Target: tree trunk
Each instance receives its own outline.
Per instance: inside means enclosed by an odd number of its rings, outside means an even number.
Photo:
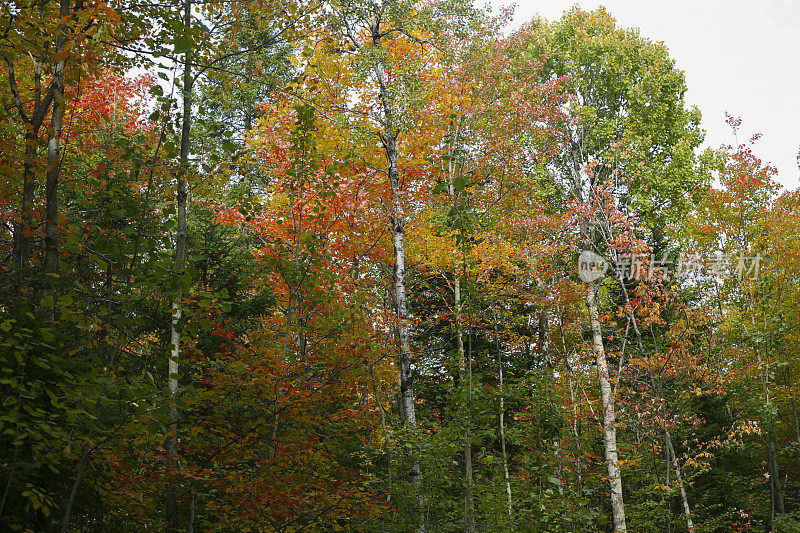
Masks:
[[[511,517],[513,501],[508,466],[506,447],[506,442],[504,416],[505,407],[504,398],[504,378],[502,352],[497,325],[495,320],[495,333],[497,348],[497,355],[499,374],[499,395],[500,403],[499,422],[502,462],[507,501],[507,508],[509,516]]]
[[[60,171],[60,143],[65,109],[63,104],[64,84],[64,74],[66,63],[66,58],[55,64],[53,76],[53,108],[51,121],[52,129],[47,149],[48,169],[46,176],[46,223],[45,246],[45,288],[47,293],[54,296],[59,270],[59,218],[58,195],[58,183]],[[68,6],[66,0],[61,1],[61,15],[65,17],[68,13]],[[55,303],[48,310],[49,318],[51,322],[55,320]],[[60,51],[67,39],[62,35],[59,39],[57,50]]]
[[[33,220],[33,207],[36,184],[36,177],[38,133],[50,102],[48,97],[41,103],[41,90],[40,81],[42,66],[42,62],[38,61],[35,66],[36,90],[34,101],[35,106],[33,112],[30,116],[25,112],[24,106],[17,82],[14,62],[4,56],[8,69],[9,87],[20,117],[26,129],[25,136],[25,160],[23,164],[23,185],[19,219],[14,221],[12,233],[14,264],[17,269],[17,278],[16,289],[20,314],[22,308],[21,301],[27,282],[27,271],[31,250],[31,240],[35,230]]]
[[[545,312],[541,311],[539,315],[538,328],[538,338],[539,352],[544,363],[548,365],[551,369],[555,367],[555,362],[552,360],[549,348],[550,344],[550,337],[548,320]]]
[[[415,428],[416,424],[413,378],[411,359],[410,330],[408,323],[405,265],[405,225],[403,208],[400,199],[400,189],[397,162],[396,138],[392,136],[387,136],[386,150],[387,160],[389,164],[389,174],[393,195],[393,205],[391,219],[393,234],[393,245],[395,258],[394,277],[394,288],[398,326],[398,335],[400,346],[399,362],[401,382],[401,394],[404,414],[406,422]]]
[[[582,455],[581,430],[578,407],[574,390],[571,366],[568,366],[568,381],[570,393],[570,399],[572,410],[572,431],[576,444],[575,462],[576,466],[576,472],[578,487],[578,492],[583,496],[583,466]]]
[[[182,302],[182,276],[185,270],[185,255],[187,236],[186,208],[187,202],[187,186],[186,179],[189,169],[189,147],[191,124],[191,95],[193,83],[191,71],[191,49],[184,54],[183,91],[183,109],[180,154],[180,167],[177,188],[177,213],[178,219],[175,252],[175,269],[178,286],[172,306],[171,339],[171,350],[168,366],[168,386],[170,395],[169,424],[167,430],[167,454],[173,470],[178,468],[177,451],[179,414],[177,405],[181,334]],[[166,512],[167,524],[169,528],[177,529],[177,498],[175,486],[171,484],[166,488]],[[184,23],[187,33],[191,28],[191,0],[184,0]]]
[[[394,281],[398,335],[400,346],[398,361],[400,380],[400,391],[402,410],[406,425],[413,429],[417,428],[415,407],[413,373],[411,359],[410,333],[408,323],[406,288],[405,264],[404,229],[402,210],[399,206],[399,199],[396,199],[394,212],[392,217],[393,237],[393,244],[395,256]],[[420,530],[424,532],[424,501],[421,490],[421,470],[418,461],[414,460],[411,471],[410,478],[412,484],[418,492],[420,518],[421,522]],[[394,155],[396,175],[396,150]],[[387,157],[391,158],[388,153],[392,153],[387,149]]]
[[[405,217],[401,197],[401,190],[399,174],[397,142],[398,132],[391,127],[392,110],[384,100],[384,108],[387,119],[386,133],[381,135],[387,162],[387,172],[392,193],[392,208],[390,218],[395,263],[393,271],[397,324],[397,330],[400,348],[397,360],[399,369],[401,406],[405,424],[416,430],[416,420],[410,334],[407,309],[405,262]],[[420,531],[425,531],[424,500],[421,490],[421,471],[419,462],[415,460],[412,465],[410,479],[418,494],[420,519]],[[386,87],[381,83],[383,93]]]
[[[46,55],[36,59],[31,56],[34,63],[34,80],[33,111],[27,114],[18,86],[14,62],[3,54],[8,69],[9,89],[21,120],[25,127],[25,160],[23,164],[23,188],[21,202],[20,218],[15,222],[12,230],[13,254],[18,276],[16,286],[19,314],[22,308],[22,297],[26,290],[29,263],[31,255],[31,243],[35,230],[33,207],[35,198],[37,163],[37,149],[40,129],[55,97],[62,98],[64,87],[63,73],[66,59],[62,59],[54,65],[53,78],[47,90],[43,95],[41,81]],[[57,38],[55,53],[61,52],[67,41],[63,23],[61,33]],[[60,126],[64,108],[60,106],[58,113],[54,108],[53,127],[59,126],[57,135],[60,135]],[[69,0],[59,0],[59,16],[64,17],[69,15]],[[48,189],[47,202],[48,207],[55,202]],[[76,10],[83,6],[79,0],[76,5]],[[48,157],[51,151],[48,146]]]
[[[774,492],[774,501],[777,514],[781,515],[785,514],[785,507],[781,484],[779,479],[780,473],[777,461],[776,452],[774,441],[769,441],[769,463],[770,479]]]
[[[463,452],[466,484],[464,506],[464,529],[466,533],[473,533],[475,528],[474,519],[474,492],[473,469],[471,447],[471,413],[469,408],[465,419],[464,439],[464,447]],[[461,297],[461,280],[457,270],[465,270],[465,258],[462,252],[462,262],[455,270],[454,277],[454,309],[456,341],[458,354],[459,376],[459,382],[463,388],[466,383],[471,396],[471,366],[468,377],[463,336],[463,327],[461,317],[463,304]],[[459,127],[457,126],[453,133],[449,148],[448,171],[448,191],[453,207],[457,207],[457,200],[455,186],[455,175],[458,167],[455,152],[458,142]]]
[[[15,262],[18,270],[17,289],[17,296],[20,304],[28,282],[27,277],[31,251],[31,241],[35,231],[33,212],[33,208],[36,185],[36,145],[38,141],[38,128],[34,129],[32,125],[28,125],[29,129],[25,136],[25,148],[26,158],[23,168],[23,187],[21,205],[20,220],[15,223],[13,234],[15,249]]]
[[[614,398],[612,393],[599,316],[597,300],[597,287],[595,282],[587,284],[586,304],[589,312],[593,351],[596,361],[600,389],[603,414],[603,434],[605,449],[605,456],[609,478],[614,528],[614,532],[623,532],[627,530],[623,497],[621,475],[618,460]]]
[[[800,417],[798,417],[798,413],[796,405],[794,399],[790,399],[790,403],[792,407],[794,422],[794,426],[796,439],[800,444]]]
[[[667,441],[665,437],[665,484],[668,488],[670,484],[671,468],[671,459],[670,448],[667,444]],[[671,519],[672,515],[671,504],[671,498],[664,498],[664,505],[666,510],[665,517],[665,533],[671,533]],[[665,432],[665,436],[669,434]]]
[[[678,463],[669,432],[666,432],[666,441],[668,457],[674,469],[681,497],[684,514],[686,515],[687,523],[687,528],[690,533],[696,531],[692,518],[687,495],[683,481],[680,467]]]
[[[187,524],[187,533],[194,533],[195,514],[196,500],[196,492],[193,486],[191,492],[191,498],[190,503],[189,514]]]
[[[408,322],[406,287],[404,229],[403,212],[397,198],[392,218],[393,234],[393,245],[395,257],[394,280],[394,288],[397,310],[398,334],[400,346],[399,363],[401,387],[401,395],[404,415],[406,423],[412,427],[416,427],[416,421],[413,376],[411,358],[410,332]],[[418,465],[415,470],[414,486],[419,486]],[[386,154],[393,152],[393,156],[388,157],[394,161],[396,175],[396,151],[392,150]],[[400,182],[395,177],[393,181]],[[397,196],[399,190],[394,194]]]
[[[475,529],[474,518],[474,493],[473,471],[471,447],[471,417],[468,410],[465,422],[463,454],[464,458],[465,478],[466,484],[464,510],[464,529],[466,533],[473,533]],[[467,364],[463,339],[463,329],[461,321],[461,311],[462,307],[460,285],[460,279],[456,276],[454,282],[454,306],[456,326],[456,341],[457,345],[460,380],[461,385],[471,388],[471,372],[467,372]]]
[[[373,65],[373,71],[378,90],[378,98],[383,115],[382,121],[383,129],[378,135],[382,143],[386,160],[386,171],[392,195],[389,222],[391,227],[394,256],[393,280],[399,345],[399,353],[397,359],[399,371],[400,404],[404,423],[414,431],[417,427],[416,420],[413,372],[411,360],[410,331],[408,321],[405,264],[405,218],[398,162],[399,156],[397,141],[400,131],[396,123],[394,105],[383,66],[378,59]],[[409,478],[417,492],[419,521],[418,531],[424,532],[426,528],[424,498],[421,488],[422,477],[419,462],[414,459]],[[376,49],[382,49],[384,36],[381,26],[381,18],[379,14],[369,25],[372,43]]]
[[[62,518],[61,533],[67,533],[70,518],[72,510],[82,479],[83,474],[89,453],[91,449],[88,443],[84,443],[85,447],[80,459],[75,480],[65,507],[64,513]]]

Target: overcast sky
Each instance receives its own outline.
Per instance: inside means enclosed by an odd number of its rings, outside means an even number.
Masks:
[[[800,0],[620,0],[593,1],[547,0],[533,2],[517,1],[515,27],[538,15],[550,20],[557,19],[574,4],[589,11],[603,4],[623,27],[639,27],[644,37],[665,43],[680,69],[685,70],[688,89],[687,103],[698,106],[702,113],[702,124],[707,133],[705,145],[716,148],[723,144],[736,144],[730,129],[725,122],[724,112],[743,118],[738,140],[745,143],[755,131],[764,134],[753,149],[756,155],[778,167],[778,179],[786,188],[800,187],[800,172],[796,159],[800,145]],[[513,3],[507,0],[490,0],[495,7]]]

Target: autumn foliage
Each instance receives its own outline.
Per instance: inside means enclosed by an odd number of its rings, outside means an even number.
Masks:
[[[796,531],[800,524],[799,303],[800,195],[779,185],[778,170],[758,157],[758,136],[740,143],[741,120],[727,115],[733,144],[703,151],[698,111],[684,102],[685,80],[664,46],[618,25],[608,11],[571,9],[558,21],[533,20],[514,33],[506,29],[510,11],[493,18],[467,2],[183,2],[177,5],[63,0],[0,7],[0,95],[0,529],[4,531],[621,531]],[[588,256],[602,272],[590,280],[579,265]]]

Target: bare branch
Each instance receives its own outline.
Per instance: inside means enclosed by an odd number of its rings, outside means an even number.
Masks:
[[[13,97],[15,106],[16,106],[22,120],[26,123],[30,124],[31,120],[25,112],[18,88],[13,61],[4,55],[4,58],[8,67],[9,84]]]

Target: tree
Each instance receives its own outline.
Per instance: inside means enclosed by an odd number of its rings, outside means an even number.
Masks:
[[[22,190],[19,217],[14,225],[13,236],[18,292],[28,283],[28,265],[32,251],[31,240],[35,231],[33,210],[37,177],[40,128],[50,118],[50,132],[47,144],[45,257],[46,286],[52,287],[54,278],[58,275],[58,202],[59,149],[64,113],[65,72],[68,59],[78,58],[85,68],[91,68],[91,58],[98,50],[91,37],[102,30],[98,20],[104,20],[103,26],[113,26],[119,19],[118,13],[101,1],[86,7],[82,1],[61,0],[58,4],[28,5],[5,6],[8,23],[0,41],[12,102],[24,132],[25,154],[22,172]],[[28,56],[34,59],[31,71],[18,72],[19,58]]]
[[[648,227],[656,254],[663,250],[663,222],[686,208],[686,196],[704,176],[695,172],[696,163],[693,151],[702,139],[698,129],[699,113],[695,110],[686,110],[683,101],[685,89],[682,73],[676,70],[664,46],[642,39],[636,31],[620,29],[606,11],[585,12],[575,8],[554,24],[535,21],[523,31],[520,47],[525,53],[547,57],[545,68],[555,76],[570,76],[571,83],[566,88],[576,96],[566,111],[574,119],[566,128],[568,139],[560,156],[551,168],[553,182],[567,201],[575,202],[579,207],[580,248],[585,255],[601,251],[598,239],[603,230],[594,217],[595,210],[605,203],[603,192],[620,198],[618,209],[636,215]],[[615,530],[625,531],[626,525],[616,435],[616,416],[601,325],[597,283],[587,285],[586,303],[604,411],[604,435]]]
[[[406,226],[413,217],[412,207],[417,195],[431,189],[430,178],[425,175],[425,157],[431,150],[441,128],[437,123],[442,117],[424,116],[431,108],[432,86],[429,80],[436,67],[429,54],[435,51],[432,30],[442,7],[435,4],[424,6],[411,2],[385,2],[377,4],[342,3],[335,6],[331,20],[336,33],[324,39],[319,53],[308,62],[308,85],[318,91],[313,100],[319,114],[346,126],[345,135],[351,135],[355,154],[348,154],[350,158],[363,158],[366,164],[386,176],[384,197],[394,257],[392,286],[398,341],[397,359],[402,417],[412,433],[417,426],[406,276]],[[410,479],[417,492],[420,531],[425,529],[422,476],[419,464],[416,460],[411,468]],[[466,6],[456,5],[452,9],[457,15],[466,16],[471,12]],[[375,141],[380,142],[381,158],[375,151]],[[407,134],[412,128],[422,134],[414,137]],[[351,87],[341,85],[342,81],[352,83]]]
[[[791,268],[784,258],[792,254],[781,247],[782,237],[771,235],[775,228],[780,228],[794,219],[790,202],[776,213],[775,209],[781,204],[776,197],[779,187],[774,180],[776,169],[758,159],[753,147],[760,136],[756,134],[748,143],[722,147],[718,154],[718,179],[721,187],[708,190],[690,224],[691,246],[697,253],[715,257],[706,282],[720,327],[718,333],[728,348],[722,352],[719,364],[740,376],[731,384],[734,398],[748,397],[747,401],[733,400],[744,417],[750,416],[757,421],[769,482],[769,525],[773,529],[786,513],[776,442],[788,428],[781,429],[773,392],[777,386],[776,377],[791,365],[783,347],[784,337],[789,330],[785,324],[783,298],[785,269]],[[742,121],[729,115],[727,120],[735,135]]]

